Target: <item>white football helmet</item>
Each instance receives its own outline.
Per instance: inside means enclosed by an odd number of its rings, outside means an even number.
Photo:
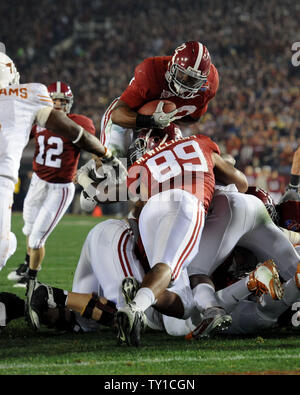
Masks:
[[[0,52],[0,88],[4,88],[10,85],[16,84],[20,84],[19,83],[20,76],[12,60],[4,53]]]

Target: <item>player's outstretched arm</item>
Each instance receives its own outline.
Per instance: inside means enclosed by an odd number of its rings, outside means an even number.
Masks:
[[[71,140],[75,144],[79,146],[82,149],[92,153],[102,158],[106,153],[107,150],[96,137],[89,133],[85,130],[79,125],[66,116],[64,112],[53,109],[52,110],[46,122],[45,126],[49,129]]]
[[[248,188],[248,184],[246,176],[240,171],[227,161],[223,159],[219,154],[213,153],[212,156],[215,164],[214,171],[216,180],[226,185],[235,184],[239,192],[246,192]]]

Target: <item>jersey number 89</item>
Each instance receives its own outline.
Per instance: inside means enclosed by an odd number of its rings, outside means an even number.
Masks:
[[[203,153],[197,142],[193,141],[187,141],[177,145],[171,149],[160,153],[147,160],[146,164],[155,180],[161,184],[171,178],[178,176],[182,171],[182,167],[184,171],[203,172],[207,172],[208,170],[207,162]]]

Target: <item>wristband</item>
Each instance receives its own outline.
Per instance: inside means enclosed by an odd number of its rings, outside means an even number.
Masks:
[[[81,138],[83,134],[84,130],[81,126],[80,129],[80,130],[76,139],[73,141],[71,142],[74,144],[78,143]]]
[[[140,129],[141,128],[151,128],[156,126],[156,124],[152,115],[145,115],[137,113],[136,120],[136,127]]]
[[[112,155],[112,153],[108,148],[104,146],[105,152],[103,156],[102,155],[101,159],[107,160],[111,159]]]

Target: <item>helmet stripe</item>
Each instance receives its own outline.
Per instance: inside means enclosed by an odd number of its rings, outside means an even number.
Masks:
[[[199,46],[197,58],[194,66],[194,69],[198,70],[202,59],[203,53],[203,44],[202,44],[198,42],[198,46]]]
[[[61,82],[59,81],[57,81],[57,93],[61,93]]]

